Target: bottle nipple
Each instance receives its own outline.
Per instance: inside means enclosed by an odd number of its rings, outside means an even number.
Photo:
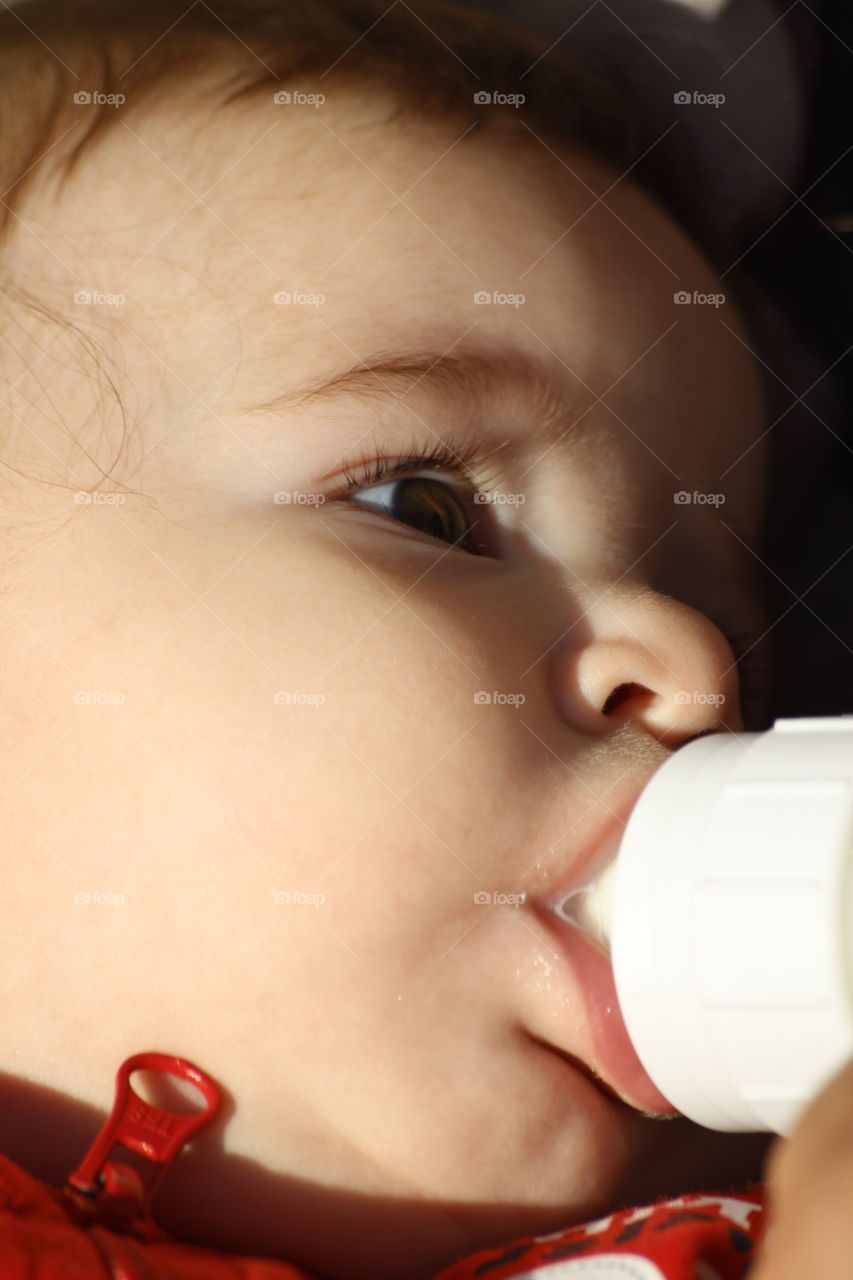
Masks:
[[[612,912],[613,889],[617,858],[613,858],[599,873],[592,882],[568,896],[556,909],[558,916],[584,931],[609,953]]]

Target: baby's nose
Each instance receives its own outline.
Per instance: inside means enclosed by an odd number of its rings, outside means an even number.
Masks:
[[[659,592],[618,587],[608,591],[587,610],[585,632],[578,639],[579,629],[572,629],[550,654],[553,697],[564,719],[576,730],[604,736],[629,720],[672,751],[698,735],[723,729],[742,730],[736,661],[725,635],[702,612]]]

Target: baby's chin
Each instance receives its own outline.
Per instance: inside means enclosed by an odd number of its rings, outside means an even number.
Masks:
[[[493,1103],[494,1120],[483,1134],[483,1108],[478,1116],[480,1131],[463,1123],[446,1137],[442,1152],[438,1132],[434,1137],[437,1159],[414,1173],[424,1193],[437,1205],[458,1199],[457,1213],[463,1212],[476,1246],[494,1242],[480,1237],[497,1229],[504,1239],[508,1222],[516,1235],[555,1230],[611,1212],[623,1186],[641,1170],[656,1165],[661,1152],[689,1140],[684,1119],[645,1114],[620,1098],[589,1071],[538,1044],[535,1052],[525,1055],[522,1074],[513,1078]]]
[[[682,1116],[643,1111],[629,1105],[590,1073],[575,1069],[551,1053],[540,1066],[541,1078],[535,1082],[532,1071],[526,1081],[527,1098],[532,1102],[537,1096],[537,1083],[543,1094],[538,1106],[521,1111],[524,1120],[513,1160],[507,1159],[515,1174],[506,1179],[487,1174],[482,1183],[476,1174],[472,1182],[482,1204],[484,1183],[489,1182],[488,1203],[504,1203],[504,1224],[512,1220],[514,1235],[545,1233],[597,1218],[622,1208],[648,1204],[662,1197],[679,1196],[692,1191],[720,1191],[762,1179],[766,1157],[774,1135],[759,1133],[725,1133],[702,1128]]]
[[[392,1113],[403,1114],[390,1097],[375,1119],[373,1147],[336,1153],[324,1142],[328,1163],[312,1170],[312,1146],[291,1148],[287,1162],[299,1175],[276,1171],[262,1142],[249,1149],[191,1151],[177,1163],[158,1197],[153,1216],[167,1232],[189,1243],[245,1256],[275,1257],[340,1280],[427,1280],[459,1257],[527,1235],[545,1234],[602,1216],[616,1208],[623,1185],[636,1169],[658,1163],[662,1137],[677,1125],[663,1125],[598,1089],[592,1080],[552,1053],[526,1053],[501,1082],[501,1093],[466,1109],[464,1088],[455,1111],[447,1094],[428,1116],[418,1113],[404,1132],[381,1134]]]

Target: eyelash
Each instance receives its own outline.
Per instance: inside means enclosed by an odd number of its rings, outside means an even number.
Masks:
[[[342,472],[348,483],[348,493],[357,488],[372,485],[415,471],[428,470],[443,470],[467,482],[476,493],[490,496],[494,491],[496,471],[485,477],[479,470],[480,464],[498,450],[492,450],[487,454],[479,454],[479,442],[474,438],[467,438],[454,447],[440,439],[432,446],[420,446],[414,440],[408,452],[402,456],[391,455],[381,447],[376,451],[362,455],[355,463],[343,465]],[[354,473],[350,468],[350,464],[356,468]]]
[[[461,440],[455,447],[441,439],[432,445],[419,445],[416,438],[403,456],[391,454],[381,446],[369,453],[364,451],[356,461],[344,464],[342,471],[347,483],[345,492],[338,496],[348,496],[357,489],[374,485],[418,471],[430,470],[443,471],[467,483],[475,494],[490,497],[495,491],[496,470],[485,476],[480,469],[483,462],[506,445],[507,441],[485,454],[479,453],[480,441],[473,437]],[[723,625],[722,629],[732,650],[739,675],[742,705],[765,694],[770,674],[769,660],[765,651],[757,647],[755,634]]]

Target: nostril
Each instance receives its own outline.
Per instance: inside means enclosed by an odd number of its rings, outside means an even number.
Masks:
[[[646,692],[643,687],[635,683],[623,683],[615,688],[609,696],[602,709],[602,715],[608,715],[626,700],[631,695],[633,691]]]

